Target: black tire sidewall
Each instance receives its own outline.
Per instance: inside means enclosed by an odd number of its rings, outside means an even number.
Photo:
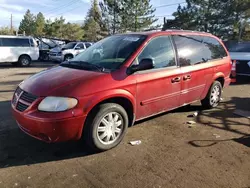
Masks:
[[[67,61],[67,59],[69,60],[73,58],[73,56],[71,55],[67,55],[64,57],[64,61]],[[69,58],[70,59],[68,59],[68,58]]]
[[[107,104],[105,104],[100,106],[99,110],[93,119],[91,126],[90,132],[89,132],[91,136],[89,137],[90,141],[96,150],[103,151],[108,150],[118,145],[123,139],[127,130],[129,121],[128,118],[128,116],[126,112],[123,107],[117,104],[111,103]],[[105,145],[99,141],[99,140],[97,137],[97,129],[101,120],[107,114],[111,112],[115,112],[119,113],[122,118],[123,118],[123,122],[124,124],[122,132],[119,138],[113,143],[109,145]]]

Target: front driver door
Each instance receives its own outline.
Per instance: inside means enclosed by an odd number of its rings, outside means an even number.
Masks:
[[[139,55],[134,62],[134,64],[139,63],[142,59],[147,58],[152,58],[154,62],[154,68],[150,70],[140,71],[135,73],[134,75],[137,82],[137,94],[136,98],[137,108],[137,115],[136,120],[141,119],[161,112],[175,108],[179,106],[179,99],[181,87],[181,73],[180,68],[177,67],[175,54],[173,46],[171,40],[169,36],[160,36],[150,40],[146,47],[142,51]]]
[[[78,54],[82,52],[86,49],[84,44],[82,43],[78,43],[80,44],[77,44],[76,48],[75,46],[76,54]]]

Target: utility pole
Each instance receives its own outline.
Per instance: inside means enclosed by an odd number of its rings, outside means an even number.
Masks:
[[[114,0],[113,15],[114,13],[113,18],[113,34],[115,34],[116,30],[116,0]]]
[[[11,18],[10,29],[12,35],[13,33],[13,17],[11,13]]]

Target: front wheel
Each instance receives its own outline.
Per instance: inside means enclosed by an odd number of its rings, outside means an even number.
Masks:
[[[69,61],[74,57],[71,55],[67,55],[64,57],[64,61]]]
[[[203,107],[207,108],[211,109],[209,108],[213,108],[217,106],[218,106],[218,105],[220,101],[222,90],[222,86],[220,82],[219,81],[215,81],[210,88],[210,89],[206,97],[206,98],[201,101]]]
[[[104,104],[100,105],[95,113],[89,116],[87,121],[85,125],[84,134],[85,139],[90,147],[96,150],[103,151],[108,150],[118,145],[122,140],[126,132],[128,125],[128,116],[126,112],[123,107],[117,104],[113,103],[106,103],[108,104]]]

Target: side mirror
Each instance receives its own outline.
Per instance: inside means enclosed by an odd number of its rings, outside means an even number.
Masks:
[[[80,50],[81,48],[77,46],[76,48],[75,46],[75,50]]]
[[[144,58],[146,59],[142,59],[139,63],[138,65],[132,65],[128,70],[128,74],[131,74],[138,71],[148,70],[154,68],[154,64],[153,59],[149,58]]]

